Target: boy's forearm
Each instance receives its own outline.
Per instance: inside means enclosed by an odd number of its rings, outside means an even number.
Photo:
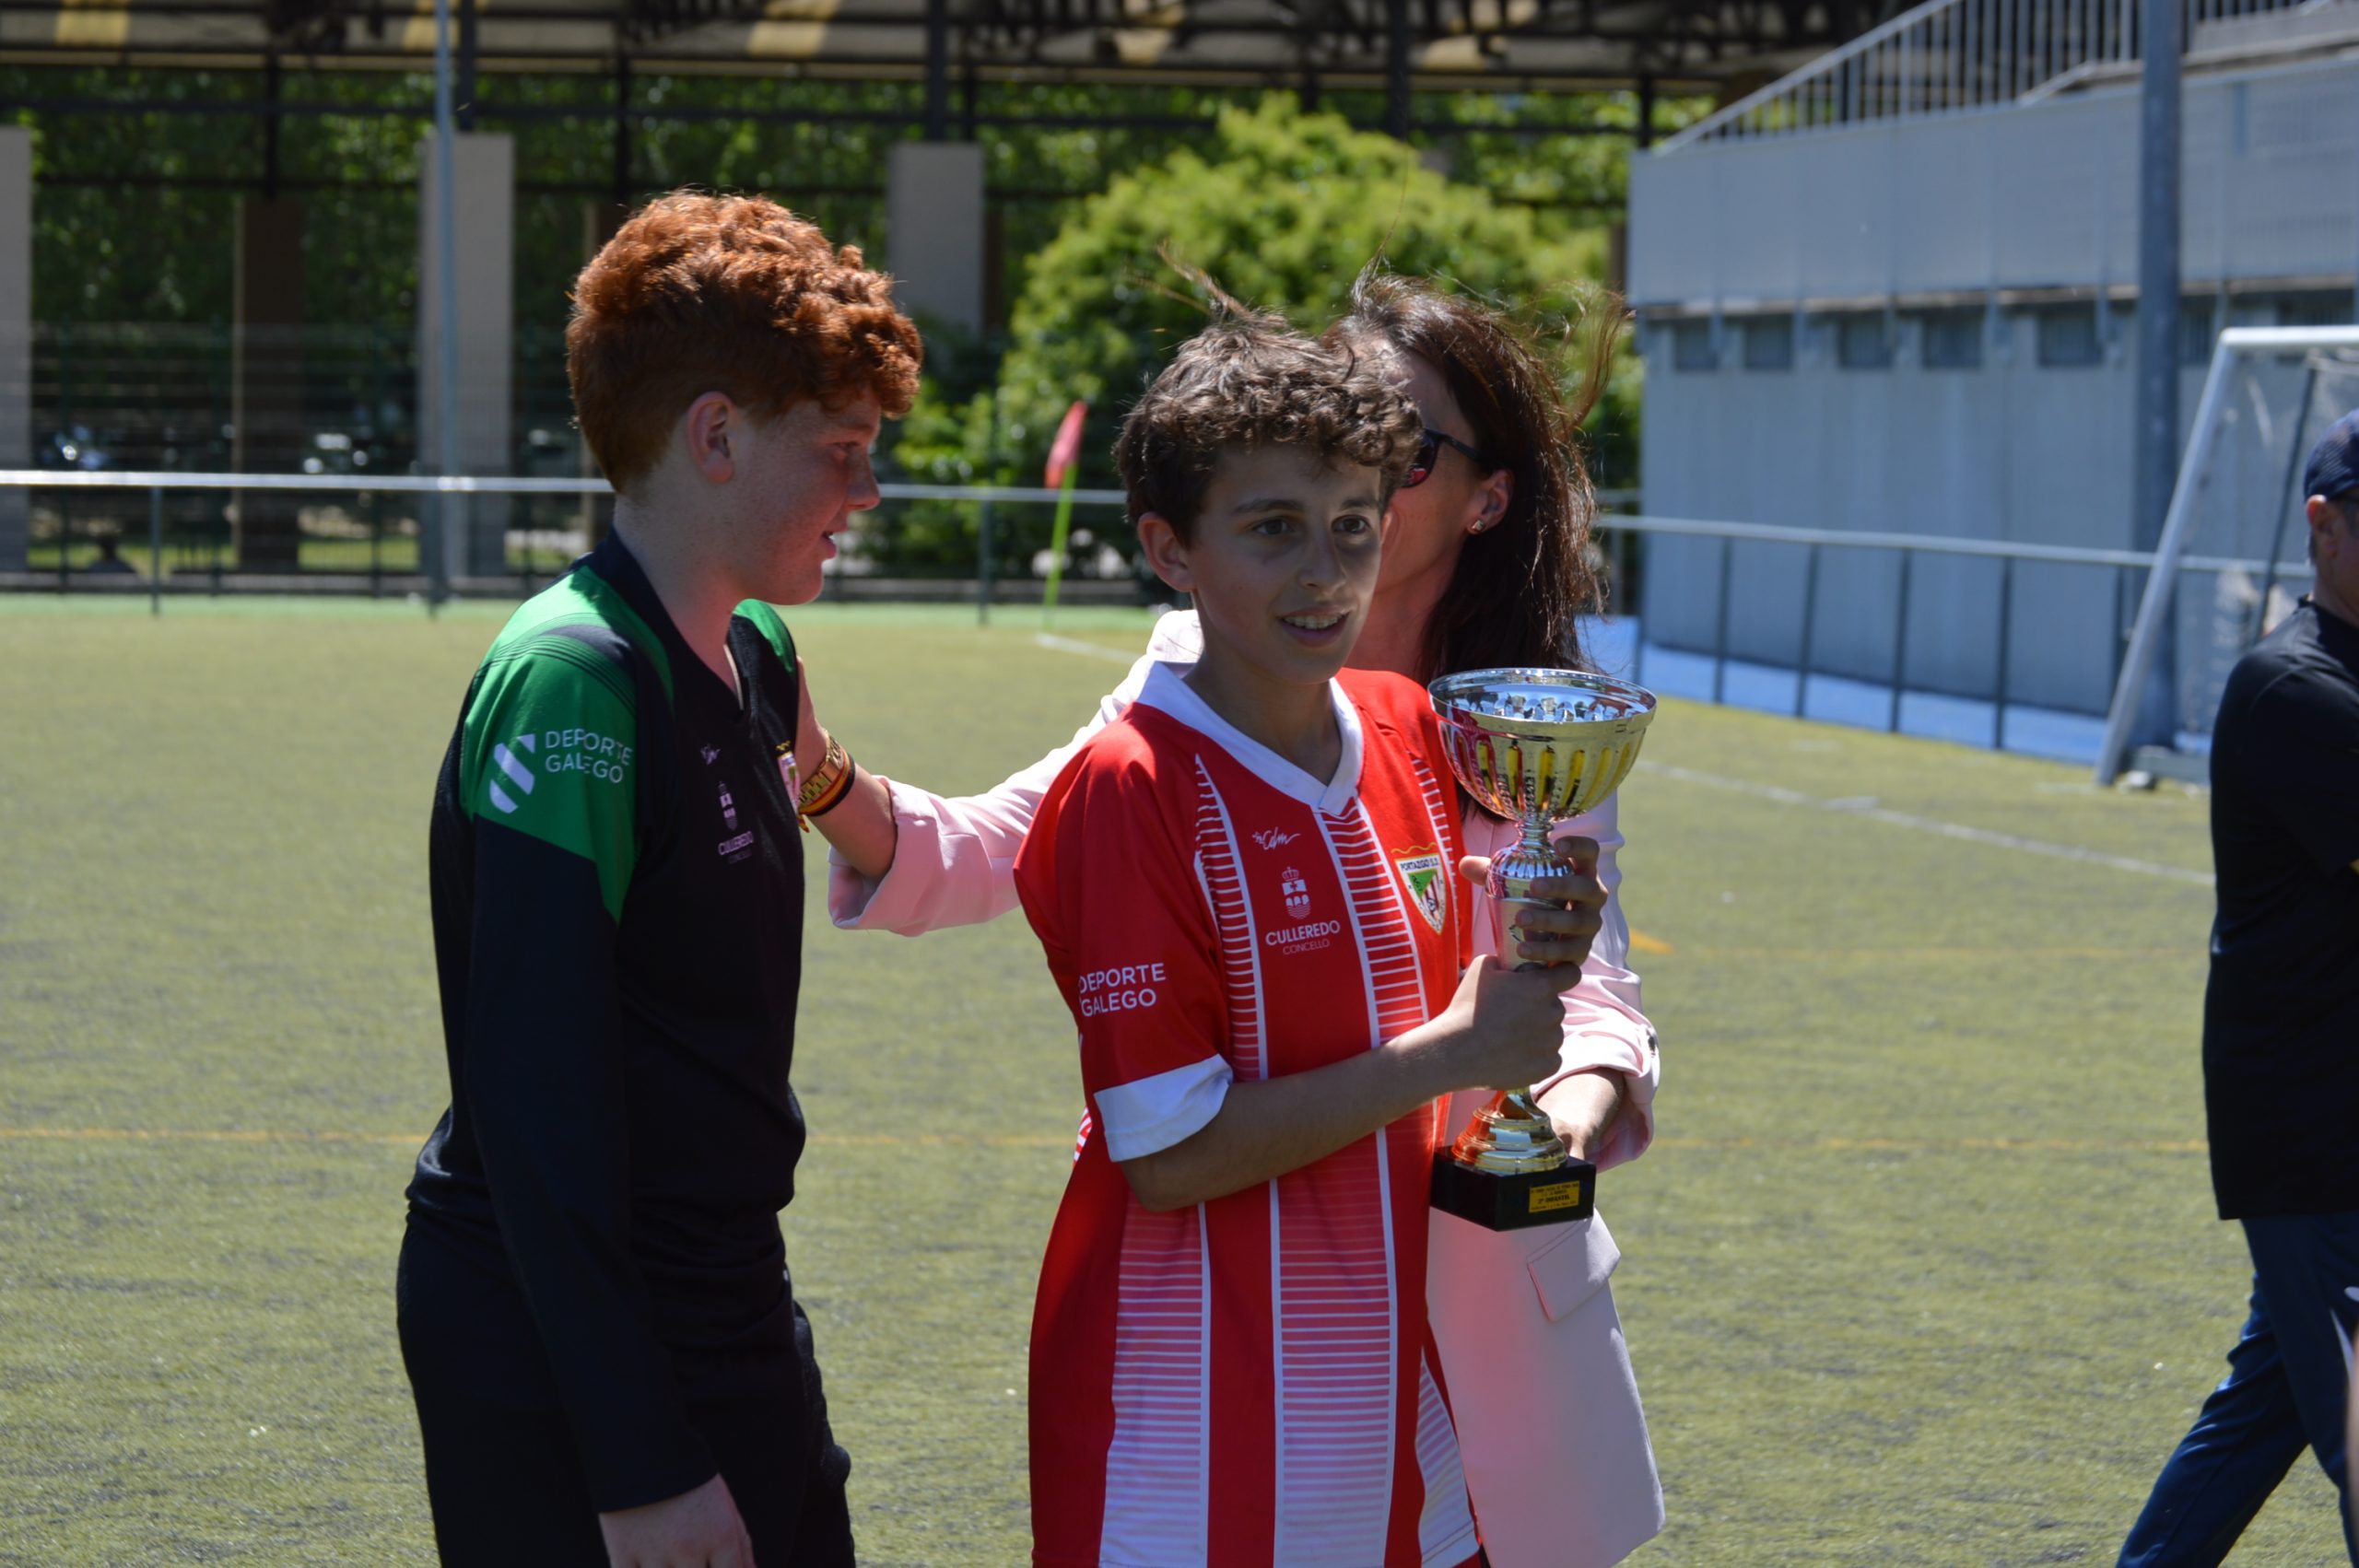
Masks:
[[[1374,1050],[1315,1070],[1270,1080],[1233,1082],[1214,1119],[1189,1139],[1166,1150],[1124,1162],[1121,1166],[1142,1203],[1153,1211],[1177,1210],[1217,1199],[1299,1169],[1418,1109],[1457,1086],[1447,1082],[1430,1047],[1438,1024],[1427,1024]]]

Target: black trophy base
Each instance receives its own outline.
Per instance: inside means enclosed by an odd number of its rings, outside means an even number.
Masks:
[[[1431,1188],[1431,1206],[1494,1232],[1586,1220],[1593,1213],[1596,1168],[1590,1162],[1572,1161],[1551,1170],[1498,1174],[1461,1164],[1446,1149],[1436,1153]]]

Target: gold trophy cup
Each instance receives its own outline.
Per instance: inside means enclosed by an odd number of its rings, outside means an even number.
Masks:
[[[1486,903],[1500,962],[1509,964],[1525,932],[1521,912],[1543,905],[1529,896],[1533,881],[1563,870],[1549,843],[1555,825],[1594,810],[1614,793],[1635,763],[1657,699],[1635,684],[1564,669],[1501,668],[1445,676],[1429,685],[1449,765],[1459,783],[1485,809],[1520,824],[1521,842],[1491,862]],[[1492,1230],[1584,1220],[1593,1211],[1595,1168],[1574,1159],[1528,1091],[1508,1091],[1479,1113],[1451,1149],[1437,1152],[1431,1192],[1432,1206]]]

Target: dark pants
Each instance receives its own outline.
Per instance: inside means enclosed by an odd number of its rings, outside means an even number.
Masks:
[[[412,1223],[403,1245],[398,1287],[400,1339],[423,1435],[427,1480],[440,1553],[450,1568],[607,1568],[597,1517],[537,1335],[511,1278]],[[854,1560],[845,1487],[850,1457],[832,1439],[807,1319],[789,1292],[780,1310],[792,1314],[792,1347],[673,1352],[690,1420],[713,1452],[749,1535],[758,1568],[851,1568]]]
[[[2216,1387],[2165,1466],[2121,1551],[2118,1568],[2216,1568],[2306,1445],[2313,1451],[2340,1493],[2344,1535],[2353,1563],[2359,1563],[2359,1544],[2353,1544],[2345,1459],[2345,1411],[2350,1385],[2350,1338],[2359,1302],[2359,1211],[2336,1214],[2254,1218],[2242,1221],[2255,1268],[2249,1316],[2229,1357],[2230,1375]]]

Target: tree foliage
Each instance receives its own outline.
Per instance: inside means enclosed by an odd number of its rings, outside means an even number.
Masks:
[[[1050,433],[1072,396],[1093,401],[1085,483],[1106,484],[1112,421],[1166,350],[1202,319],[1182,278],[1156,258],[1163,244],[1242,297],[1320,325],[1370,255],[1504,298],[1554,303],[1567,282],[1602,274],[1606,227],[1620,217],[1626,139],[1586,132],[1636,122],[1629,95],[1422,95],[1417,149],[1350,128],[1381,118],[1381,94],[1331,91],[1318,115],[1205,87],[980,82],[957,99],[952,131],[985,146],[996,325],[978,342],[933,333],[927,394],[899,439],[902,468],[914,478],[1037,480]],[[264,80],[256,72],[0,65],[0,117],[35,129],[34,321],[54,400],[36,419],[105,424],[108,400],[170,401],[132,369],[168,355],[204,408],[173,411],[209,429],[225,420],[236,206],[265,185]],[[771,193],[890,267],[882,180],[892,143],[916,135],[917,83],[640,76],[618,129],[610,78],[497,75],[482,77],[479,128],[516,138],[515,375],[519,471],[573,472],[561,343],[566,290],[617,186],[633,202],[682,184]],[[402,462],[415,349],[419,156],[432,99],[428,76],[345,71],[325,61],[288,64],[276,152],[282,195],[304,203],[307,388],[322,427],[372,427],[382,456]],[[968,570],[974,561],[973,515],[898,509],[874,542],[902,564]],[[1046,520],[1003,514],[1003,521],[1044,533]],[[1665,103],[1673,123],[1697,106]],[[1013,537],[1003,563],[1032,547]]]
[[[1118,485],[1109,450],[1115,423],[1172,348],[1203,325],[1206,305],[1182,269],[1198,269],[1235,298],[1316,332],[1343,311],[1353,279],[1372,260],[1539,316],[1579,309],[1583,288],[1602,274],[1604,238],[1596,230],[1550,232],[1532,209],[1505,203],[1429,169],[1415,149],[1328,113],[1300,113],[1288,95],[1270,95],[1257,108],[1224,108],[1209,138],[1112,180],[1102,193],[1080,202],[1065,225],[1030,261],[995,385],[964,400],[931,392],[904,426],[894,457],[910,477],[938,483],[1038,483],[1047,446],[1064,410],[1076,398],[1092,405],[1080,481],[1085,486]],[[974,559],[972,509],[908,508],[881,520],[873,548],[903,564],[961,567]],[[1024,517],[1003,534],[1018,560],[1045,539],[1045,517]]]

